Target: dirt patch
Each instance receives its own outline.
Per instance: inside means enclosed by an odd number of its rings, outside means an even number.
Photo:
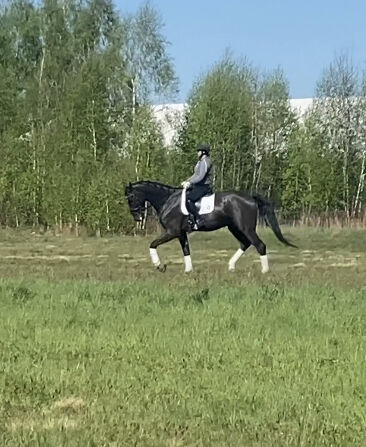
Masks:
[[[52,408],[55,409],[67,409],[78,410],[82,408],[86,405],[85,401],[81,398],[75,397],[67,397],[69,398],[64,398],[57,401],[53,404]]]
[[[33,431],[59,429],[65,430],[68,429],[74,429],[78,427],[80,420],[80,414],[86,406],[86,402],[82,398],[72,396],[57,400],[50,408],[44,408],[39,414],[25,415],[22,417],[18,416],[10,419],[6,424],[7,429],[10,431],[16,431],[20,429]]]

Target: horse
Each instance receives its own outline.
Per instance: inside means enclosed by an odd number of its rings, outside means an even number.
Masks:
[[[271,227],[278,240],[287,246],[296,247],[283,236],[275,214],[274,203],[257,194],[252,195],[239,191],[231,191],[229,192],[216,192],[214,200],[214,208],[212,212],[203,216],[203,225],[198,231],[210,232],[227,226],[232,235],[240,242],[240,247],[230,259],[228,267],[230,272],[235,271],[236,263],[247,249],[252,245],[256,248],[261,260],[262,273],[268,273],[269,267],[266,246],[256,233],[256,228],[258,215],[263,218],[267,225]],[[192,231],[188,222],[187,217],[182,211],[181,207],[185,198],[185,188],[170,186],[159,182],[147,181],[139,181],[125,186],[125,193],[131,214],[136,222],[142,222],[146,208],[146,202],[150,203],[157,213],[159,221],[165,231],[161,236],[151,242],[150,247],[150,254],[153,265],[161,272],[166,271],[166,265],[162,265],[157,250],[158,246],[178,238],[184,255],[185,273],[193,272],[193,267],[190,252],[190,248],[187,234]]]

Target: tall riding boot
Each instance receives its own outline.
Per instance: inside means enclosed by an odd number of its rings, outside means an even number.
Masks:
[[[200,221],[200,217],[198,213],[198,211],[195,205],[195,203],[190,200],[187,200],[187,208],[190,213],[190,216],[189,216],[192,220],[191,226],[192,230],[197,230],[199,227],[201,222]]]

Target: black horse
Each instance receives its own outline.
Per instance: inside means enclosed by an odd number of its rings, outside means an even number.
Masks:
[[[240,247],[229,261],[229,270],[234,272],[236,263],[244,252],[250,245],[254,245],[260,256],[263,274],[269,270],[265,244],[257,235],[256,228],[258,213],[272,229],[279,240],[286,245],[296,247],[285,239],[281,232],[274,210],[274,204],[259,195],[251,196],[243,192],[218,192],[215,196],[214,209],[211,213],[204,216],[204,224],[198,231],[212,231],[226,226],[240,243]],[[193,271],[187,234],[191,231],[187,221],[187,216],[181,211],[182,189],[156,182],[140,181],[126,187],[125,192],[131,213],[136,221],[142,221],[145,210],[145,203],[149,202],[155,209],[161,224],[166,231],[150,244],[150,253],[153,264],[161,271],[165,271],[166,265],[162,266],[156,249],[160,245],[178,238],[183,251],[185,264],[185,272]]]

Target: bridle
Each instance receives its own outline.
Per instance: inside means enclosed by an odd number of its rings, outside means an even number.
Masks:
[[[146,212],[147,206],[146,207],[146,202],[144,202],[144,205],[139,205],[132,207],[130,205],[130,209],[132,213],[138,213],[142,215]],[[131,194],[130,193],[130,198],[131,196],[135,197]]]

